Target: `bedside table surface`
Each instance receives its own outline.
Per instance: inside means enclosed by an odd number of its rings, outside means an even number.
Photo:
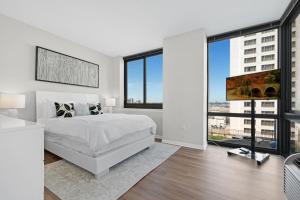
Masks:
[[[16,131],[21,129],[34,128],[43,128],[43,126],[34,122],[27,121],[20,119],[13,118],[2,115],[0,115],[0,133],[3,132],[12,131]]]

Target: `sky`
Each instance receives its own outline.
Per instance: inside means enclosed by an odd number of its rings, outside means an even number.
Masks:
[[[209,43],[208,48],[208,60],[209,80],[209,102],[226,102],[226,78],[229,77],[230,63],[230,41],[231,40],[227,39],[225,40]]]
[[[152,57],[147,57],[146,61],[147,71],[147,103],[162,103],[163,93],[162,78],[163,80],[162,67],[163,63],[162,54],[151,56]],[[138,59],[140,60],[135,60],[127,63],[127,70],[128,98],[134,98],[135,100],[139,100],[143,101],[143,59]]]

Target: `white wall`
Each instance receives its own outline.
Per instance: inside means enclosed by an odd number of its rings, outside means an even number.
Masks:
[[[114,72],[111,67],[112,65],[112,58],[90,49],[76,44],[70,41],[61,38],[49,33],[25,24],[4,16],[0,15],[0,81],[0,92],[15,93],[26,93],[26,109],[20,111],[20,117],[29,120],[35,120],[35,104],[34,91],[38,90],[61,91],[88,93],[95,93],[105,97],[106,96],[113,96],[114,86],[111,81],[114,79]],[[35,81],[35,47],[37,45],[89,61],[99,64],[100,68],[100,87],[99,89],[50,83]]]
[[[164,99],[163,122],[163,141],[169,143],[179,144],[186,146],[202,149],[205,149],[207,145],[207,119],[206,115],[207,111],[207,70],[207,45],[205,32],[201,30],[194,31],[164,39],[164,53],[163,57],[164,61],[163,74],[164,72]]]
[[[105,97],[117,97],[117,106],[114,111],[125,113],[134,114],[145,114],[152,118],[157,124],[157,131],[158,137],[162,137],[162,132],[164,132],[164,139],[170,141],[191,144],[198,148],[205,148],[206,144],[206,37],[203,31],[195,31],[166,39],[164,45],[164,110],[150,109],[124,109],[123,103],[124,101],[124,65],[122,57],[111,58],[100,53],[49,33],[4,16],[0,14],[0,92],[9,93],[21,93],[26,94],[26,108],[20,111],[20,118],[35,121],[35,91],[40,90],[88,93],[95,93]],[[60,52],[92,62],[99,64],[100,68],[100,89],[67,85],[35,81],[35,46],[40,46]],[[165,124],[163,128],[163,120]]]

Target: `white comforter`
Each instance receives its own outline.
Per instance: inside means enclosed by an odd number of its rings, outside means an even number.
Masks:
[[[152,134],[156,134],[156,125],[152,119],[146,116],[142,115],[113,114],[105,114],[101,115],[76,116],[72,118],[50,118],[45,121],[45,131],[49,133],[62,134],[68,136],[72,136],[84,141],[88,144],[92,151],[96,151],[100,149],[104,146],[127,135],[148,129],[150,129]]]

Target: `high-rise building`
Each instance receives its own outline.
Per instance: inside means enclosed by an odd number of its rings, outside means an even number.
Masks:
[[[291,98],[292,102],[291,103],[292,110],[300,110],[300,92],[296,92],[300,90],[300,82],[298,81],[300,76],[300,64],[299,60],[300,56],[300,25],[300,18],[298,17],[297,17],[292,24],[291,47],[292,50],[291,55],[292,62],[291,65],[291,72],[292,70],[291,77],[291,90],[292,88]],[[295,144],[291,145],[295,148],[293,151],[300,151],[300,123],[291,122],[291,139]]]
[[[270,70],[278,68],[278,36],[277,29],[270,30],[231,39],[230,40],[230,76],[235,76]],[[260,119],[256,118],[256,137],[272,138],[276,138],[276,120],[272,119]],[[242,136],[250,135],[251,131],[251,120],[247,118],[232,118],[230,120],[230,129],[232,134]],[[255,109],[257,114],[277,114],[277,100],[256,100]],[[230,113],[250,113],[251,105],[251,101],[230,101]]]

